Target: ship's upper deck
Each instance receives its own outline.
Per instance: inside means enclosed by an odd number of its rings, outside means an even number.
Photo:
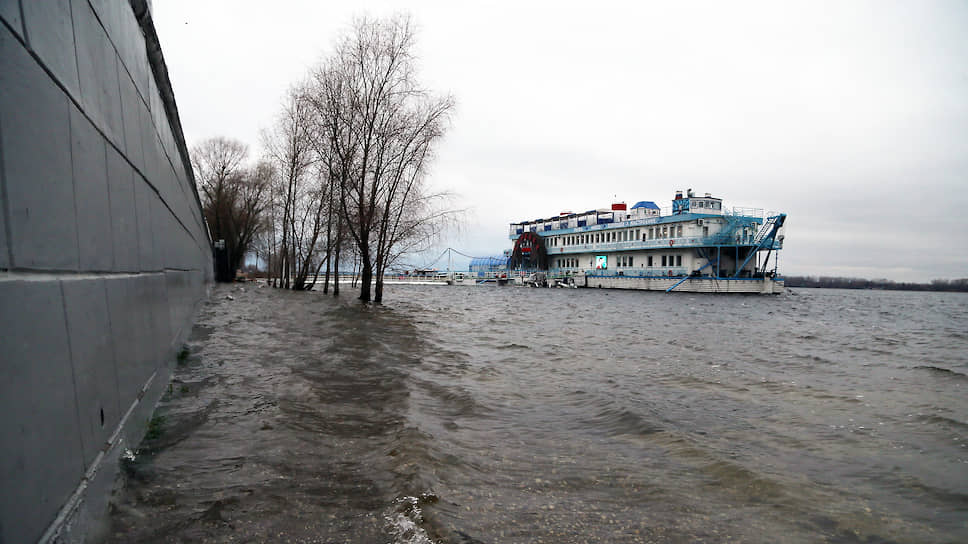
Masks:
[[[670,207],[661,208],[651,201],[640,201],[629,210],[624,202],[615,203],[609,208],[591,210],[581,213],[563,212],[556,217],[542,218],[514,223],[510,225],[509,238],[513,240],[525,232],[533,232],[541,236],[555,236],[597,230],[614,229],[650,225],[693,221],[706,217],[727,217],[736,220],[761,223],[765,215],[762,208],[724,207],[721,199],[712,197],[708,192],[704,197],[696,197],[690,188],[685,197],[679,190]]]

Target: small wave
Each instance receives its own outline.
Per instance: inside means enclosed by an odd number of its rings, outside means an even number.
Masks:
[[[386,530],[393,536],[393,544],[435,544],[423,526],[424,520],[421,506],[437,502],[438,498],[431,492],[425,492],[418,497],[412,496],[405,496],[397,499],[387,511],[384,516]]]
[[[532,349],[528,346],[523,345],[514,343],[506,344],[497,346],[497,349],[518,349],[528,350]]]
[[[913,367],[916,370],[924,370],[940,376],[950,376],[959,379],[968,379],[968,375],[946,368],[929,365],[921,365]]]
[[[940,415],[922,415],[917,418],[923,422],[943,426],[960,432],[964,432],[968,431],[968,423]]]
[[[598,412],[594,417],[585,421],[599,431],[604,433],[608,436],[635,435],[644,436],[662,432],[662,428],[646,420],[640,415],[623,408],[608,408]]]

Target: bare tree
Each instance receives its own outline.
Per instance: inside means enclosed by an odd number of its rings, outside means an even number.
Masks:
[[[427,231],[417,227],[431,223],[427,218],[440,217],[441,212],[428,209],[423,184],[433,148],[443,135],[453,101],[450,97],[438,97],[420,87],[415,77],[414,34],[411,19],[402,16],[387,20],[358,20],[351,35],[338,45],[334,56],[317,71],[311,101],[317,114],[318,132],[331,177],[339,183],[339,212],[356,247],[360,263],[360,299],[382,301],[382,273],[399,253],[400,244]],[[372,289],[375,279],[377,288],[374,298]]]
[[[281,241],[279,253],[280,287],[302,289],[306,276],[301,274],[304,262],[312,256],[313,249],[303,247],[306,222],[318,223],[318,217],[314,218],[311,213],[316,210],[316,193],[309,177],[313,165],[317,160],[310,143],[309,131],[313,125],[310,118],[311,110],[302,98],[302,93],[298,87],[290,90],[280,114],[272,130],[263,134],[263,141],[267,156],[280,172],[279,181],[274,190],[279,208]]]
[[[191,155],[196,179],[202,192],[203,212],[214,240],[224,240],[224,249],[219,250],[216,257],[216,280],[221,281],[233,281],[237,270],[262,226],[262,214],[267,203],[266,196],[271,176],[271,170],[258,167],[249,172],[244,165],[247,154],[247,146],[237,141],[219,137],[207,140],[193,147]]]

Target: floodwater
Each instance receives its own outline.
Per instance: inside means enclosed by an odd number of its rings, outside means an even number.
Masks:
[[[338,301],[318,293],[291,293],[248,285],[216,287],[189,341],[190,357],[176,367],[172,389],[159,406],[153,433],[127,465],[113,501],[110,540],[119,542],[242,541],[397,543],[764,542],[968,542],[968,294],[796,289],[782,296],[730,296],[500,287],[388,286],[384,306],[363,306],[349,295]]]

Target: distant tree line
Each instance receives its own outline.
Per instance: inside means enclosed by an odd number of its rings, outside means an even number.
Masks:
[[[292,87],[273,126],[263,134],[264,157],[253,167],[245,167],[246,146],[222,137],[200,143],[192,149],[193,167],[201,189],[206,218],[213,240],[225,240],[225,250],[216,261],[219,280],[230,282],[246,254],[255,253],[266,264],[272,286],[305,291],[321,283],[323,291],[339,294],[338,272],[351,266],[363,301],[382,301],[384,272],[403,256],[428,248],[456,213],[446,207],[448,194],[431,192],[425,182],[435,148],[445,133],[454,100],[449,96],[440,96],[422,87],[416,78],[413,25],[407,16],[383,20],[359,19],[348,36],[338,43],[333,54],[311,70],[306,80]]]
[[[892,290],[928,291],[968,292],[968,278],[950,280],[946,279],[936,279],[928,283],[897,282],[886,279],[866,279],[843,277],[785,276],[785,286],[791,287],[835,288],[846,289],[869,289]]]

